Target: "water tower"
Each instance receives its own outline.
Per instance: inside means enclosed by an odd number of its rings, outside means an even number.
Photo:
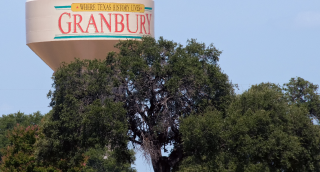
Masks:
[[[71,62],[74,58],[87,59],[104,59],[109,51],[115,50],[114,46],[119,40],[136,39],[140,39],[144,36],[150,36],[154,37],[154,0],[27,0],[26,5],[26,43],[52,70],[56,71],[62,62]]]

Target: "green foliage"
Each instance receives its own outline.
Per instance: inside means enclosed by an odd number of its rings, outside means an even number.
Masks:
[[[306,108],[289,103],[287,98],[279,87],[273,84],[261,84],[253,86],[249,90],[238,96],[236,100],[229,106],[225,117],[221,112],[215,111],[209,111],[201,115],[195,115],[183,120],[181,127],[183,138],[186,157],[180,167],[180,171],[212,171],[282,171],[320,171],[320,150],[319,146],[320,142],[320,133],[319,126],[314,125],[308,116],[308,112]]]
[[[127,138],[127,129],[125,111],[122,104],[114,102],[110,100],[110,79],[113,71],[103,63],[97,60],[91,61],[88,60],[84,61],[75,60],[77,61],[67,66],[63,67],[54,74],[54,92],[49,92],[48,96],[52,98],[51,104],[52,108],[50,115],[41,128],[41,134],[36,144],[37,149],[36,154],[38,161],[47,165],[51,165],[64,171],[81,171],[86,161],[86,157],[84,153],[89,149],[97,145],[101,146],[110,145],[113,150],[122,150],[123,155],[126,156]]]
[[[105,148],[92,148],[88,150],[88,151],[84,154],[89,157],[88,162],[87,160],[86,166],[83,170],[83,172],[105,172],[109,171],[116,172],[136,172],[136,170],[135,169],[131,167],[131,162],[134,162],[135,160],[134,154],[133,150],[130,150],[129,153],[131,156],[131,160],[126,163],[119,163],[116,156],[118,156],[116,152],[108,150],[105,146]]]
[[[32,126],[24,127],[18,124],[14,128],[14,129],[9,131],[7,135],[10,145],[0,151],[4,154],[3,155],[2,160],[0,166],[0,170],[3,172],[41,172],[39,171],[46,172],[56,172],[61,171],[51,167],[47,167],[45,168],[40,166],[36,162],[34,155],[33,156],[34,150],[34,144],[36,141],[36,136],[39,129],[37,125]]]
[[[232,101],[234,95],[232,83],[231,85],[226,74],[222,73],[220,68],[217,64],[221,52],[212,45],[207,46],[194,40],[189,40],[185,47],[172,41],[165,40],[161,37],[158,41],[152,38],[145,37],[140,41],[135,41],[131,40],[121,42],[116,46],[121,50],[116,58],[112,59],[116,69],[119,70],[118,79],[119,87],[124,89],[125,94],[119,96],[118,100],[124,102],[130,127],[130,141],[140,146],[150,156],[155,172],[159,171],[168,170],[173,167],[183,158],[181,140],[181,135],[179,131],[179,119],[188,116],[193,113],[199,113],[208,107],[219,110],[224,111]],[[160,150],[168,151],[164,148],[170,144],[174,146],[173,150],[168,157],[162,155]]]
[[[135,145],[139,146],[144,150],[146,155],[151,158],[155,171],[161,171],[162,167],[169,169],[173,167],[183,158],[181,140],[181,135],[179,131],[179,119],[190,115],[195,112],[200,113],[208,107],[224,112],[234,97],[233,86],[229,81],[227,75],[222,73],[220,68],[217,64],[221,52],[212,45],[207,46],[203,43],[199,43],[195,40],[188,41],[185,47],[179,44],[161,38],[157,41],[153,38],[145,37],[140,41],[133,40],[123,41],[116,45],[119,49],[118,53],[110,52],[104,61],[93,60],[76,60],[69,64],[64,64],[53,76],[53,86],[55,90],[47,95],[51,98],[52,113],[50,117],[41,129],[43,134],[37,143],[37,157],[40,162],[58,162],[62,159],[66,163],[52,164],[66,171],[73,171],[68,167],[81,167],[86,157],[84,153],[88,150],[98,145],[103,146],[108,145],[117,154],[118,160],[123,160],[126,164],[131,157],[126,148],[128,139]],[[174,145],[174,151],[167,157],[161,155],[161,148],[166,152],[165,146],[170,144]]]
[[[41,120],[43,117],[44,116],[39,113],[41,112],[37,112],[29,115],[27,115],[23,113],[19,112],[17,113],[6,115],[2,115],[2,117],[0,117],[0,149],[5,148],[9,145],[9,141],[7,137],[6,136],[10,130],[12,130],[16,124],[19,124],[21,126],[25,127],[35,125],[39,125]],[[0,152],[0,160],[2,155]]]
[[[297,104],[299,106],[305,107],[308,111],[310,116],[318,120],[320,119],[320,95],[317,93],[319,86],[313,84],[308,81],[307,81],[302,78],[298,77],[296,78],[292,78],[289,83],[285,84],[284,85],[284,89],[288,98],[289,102],[293,104]]]
[[[33,144],[36,142],[35,133],[38,129],[37,126],[28,127],[27,129],[22,127],[18,124],[10,134],[8,134],[8,140],[13,144],[2,151],[4,155],[2,158],[2,162],[0,168],[3,171],[33,171],[33,170],[35,166],[35,160],[33,156]]]
[[[155,172],[172,171],[235,171],[244,172],[259,171],[276,171],[280,172],[299,171],[320,171],[320,127],[313,124],[309,117],[320,119],[320,98],[317,92],[319,87],[301,78],[293,78],[282,87],[276,84],[266,83],[255,85],[241,95],[235,96],[233,86],[217,64],[221,52],[212,45],[207,46],[194,40],[189,40],[185,46],[161,38],[157,41],[149,37],[145,37],[140,41],[130,40],[121,42],[115,46],[120,49],[118,53],[110,52],[105,60],[76,60],[69,64],[64,64],[53,76],[55,91],[47,93],[51,101],[52,111],[46,115],[39,127],[32,125],[39,124],[42,117],[39,112],[32,115],[25,115],[21,112],[0,117],[0,147],[4,156],[0,165],[2,171],[93,172],[113,171],[118,172],[136,172],[131,166],[135,159],[133,151],[127,148],[128,141],[140,147],[151,161]],[[162,155],[161,150],[168,152],[166,145],[174,145],[168,157]],[[16,123],[20,124],[12,130]],[[8,133],[8,139],[4,137]]]

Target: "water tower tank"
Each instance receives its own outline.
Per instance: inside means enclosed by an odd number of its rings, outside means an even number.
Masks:
[[[71,62],[74,58],[87,59],[104,59],[109,51],[115,50],[114,46],[119,40],[136,39],[140,39],[144,36],[150,36],[154,37],[154,0],[27,0],[26,5],[26,43],[52,70],[56,71],[62,62]]]

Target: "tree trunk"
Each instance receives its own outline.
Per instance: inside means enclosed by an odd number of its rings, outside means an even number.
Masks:
[[[171,168],[168,161],[168,157],[159,157],[158,160],[152,160],[152,164],[153,166],[154,172],[170,172],[170,168]]]

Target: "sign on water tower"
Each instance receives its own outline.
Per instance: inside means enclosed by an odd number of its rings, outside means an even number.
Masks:
[[[71,62],[74,58],[87,59],[104,59],[109,51],[115,50],[114,46],[119,40],[134,39],[140,39],[144,36],[148,35],[154,37],[154,0],[65,0],[27,0],[26,5],[26,38],[27,44],[52,70],[57,70],[62,62]]]

